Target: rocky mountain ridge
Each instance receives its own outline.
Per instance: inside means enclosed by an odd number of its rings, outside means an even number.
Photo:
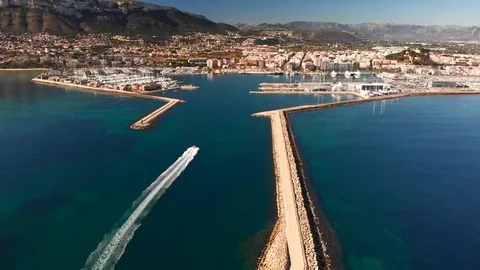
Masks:
[[[195,14],[184,12],[172,7],[161,6],[137,1],[81,0],[0,0],[0,30],[6,32],[30,32],[34,33],[45,32],[56,34],[67,35],[81,33],[106,33],[149,36],[163,38],[176,34],[182,34],[194,32],[222,33],[228,31],[238,31],[235,27],[225,24],[212,22],[203,16]]]
[[[402,24],[394,24],[390,23],[382,24],[372,23],[350,24],[342,24],[334,22],[316,22],[296,21],[283,24],[260,24],[256,25],[250,24],[236,24],[236,27],[242,30],[280,30],[303,31],[335,30],[349,33],[358,38],[372,40],[398,40],[405,41],[414,40],[418,41],[422,40],[426,41],[463,40],[480,40],[480,27],[476,26],[461,26],[453,25],[441,26],[435,25],[429,26]]]

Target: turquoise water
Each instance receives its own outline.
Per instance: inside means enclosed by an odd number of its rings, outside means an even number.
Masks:
[[[185,77],[181,80],[201,86],[197,91],[169,93],[188,102],[178,105],[158,120],[155,127],[144,132],[133,131],[129,127],[133,122],[162,104],[156,101],[103,95],[36,84],[29,81],[36,73],[28,72],[0,72],[0,265],[0,269],[80,269],[89,255],[145,188],[189,147],[196,144],[201,150],[186,170],[158,201],[135,234],[115,269],[250,269],[256,261],[275,216],[274,185],[269,120],[250,117],[255,112],[297,105],[322,103],[322,98],[314,96],[286,95],[249,95],[248,91],[255,89],[260,82],[279,80],[271,77],[255,76]],[[324,96],[323,102],[332,102],[331,96]]]
[[[480,96],[455,96],[451,97],[423,97],[402,99],[397,101],[378,102],[302,113],[290,116],[300,152],[306,165],[306,172],[323,209],[338,238],[343,250],[343,260],[347,269],[358,270],[405,269],[480,269],[480,113]]]

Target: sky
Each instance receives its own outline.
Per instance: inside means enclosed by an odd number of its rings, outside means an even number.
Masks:
[[[203,0],[144,0],[152,3],[175,7],[181,10],[203,15],[213,21],[233,24],[241,22],[258,24],[259,23],[284,23],[294,21],[314,21],[348,23],[363,23],[361,22],[416,24],[425,25],[462,25],[467,26],[480,25],[480,0],[327,0]]]

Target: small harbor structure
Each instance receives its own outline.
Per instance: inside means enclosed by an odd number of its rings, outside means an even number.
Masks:
[[[33,79],[34,82],[68,88],[75,88],[87,91],[99,92],[109,94],[150,99],[167,102],[159,108],[143,117],[129,127],[132,129],[137,130],[144,130],[149,128],[153,125],[154,121],[166,112],[173,108],[176,104],[186,102],[182,100],[158,96],[152,94],[171,90],[184,89],[192,90],[199,88],[192,85],[181,86],[180,82],[157,74],[154,70],[142,69],[91,69],[87,70],[79,70],[61,71],[55,70],[46,72]]]

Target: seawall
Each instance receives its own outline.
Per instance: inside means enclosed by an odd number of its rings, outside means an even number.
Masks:
[[[287,128],[287,121],[285,115],[282,111],[274,111],[259,116],[269,117],[271,121],[272,131],[272,140],[274,152],[274,160],[276,175],[277,191],[278,217],[276,227],[279,231],[274,231],[275,235],[271,239],[264,253],[264,258],[276,258],[278,260],[290,262],[290,269],[318,269],[318,263],[317,255],[315,251],[313,235],[309,224],[307,211],[302,194],[302,190],[300,180],[298,176],[297,167]],[[281,242],[283,236],[286,240],[288,249],[288,254],[279,254],[277,242]],[[275,269],[276,265],[274,260],[263,260],[263,263],[259,269]]]
[[[155,120],[164,113],[173,108],[176,104],[185,102],[185,101],[177,99],[143,94],[141,93],[128,92],[119,90],[97,87],[92,87],[88,86],[69,83],[58,82],[44,79],[35,78],[31,81],[38,83],[51,85],[56,86],[76,88],[81,90],[99,92],[107,94],[118,95],[123,96],[157,100],[167,102],[166,104],[152,112],[143,117],[139,120],[131,125],[130,127],[135,130],[143,130],[151,127]]]
[[[274,158],[273,164],[274,166],[275,179],[278,181],[275,181],[276,199],[276,204],[277,216],[275,224],[270,236],[269,240],[260,257],[257,266],[257,270],[272,270],[270,269],[287,270],[290,266],[290,261],[288,253],[288,246],[285,233],[286,229],[285,211],[283,194],[281,183],[278,179],[280,178],[279,165]],[[273,156],[276,156],[278,151],[277,146],[273,137],[275,133],[275,126],[272,118],[269,118],[271,125],[272,146]]]
[[[356,92],[342,91],[249,91],[250,94],[274,94],[279,95],[288,94],[286,95],[298,94],[303,95],[301,94],[327,95],[325,94],[345,95],[352,95],[361,98],[365,98]]]
[[[480,91],[448,91],[415,92],[345,101],[323,104],[299,106],[288,108],[257,113],[251,115],[257,117],[267,117],[271,119],[272,132],[273,154],[276,175],[278,215],[275,228],[260,261],[258,269],[285,269],[283,268],[276,268],[275,261],[267,258],[277,258],[277,260],[289,260],[291,264],[290,269],[342,269],[341,260],[341,250],[337,243],[333,230],[309,190],[309,185],[304,173],[300,154],[296,146],[293,132],[288,118],[288,114],[327,108],[351,105],[391,99],[420,96],[457,95],[465,95],[480,94]],[[283,240],[282,236],[287,240],[288,254],[280,252],[278,246]],[[279,191],[283,192],[280,196]]]
[[[179,101],[175,100],[177,101],[171,101],[164,105],[158,109],[152,112],[131,125],[131,128],[135,130],[143,130],[151,127],[154,121],[164,113],[171,109],[172,107],[176,105]]]

